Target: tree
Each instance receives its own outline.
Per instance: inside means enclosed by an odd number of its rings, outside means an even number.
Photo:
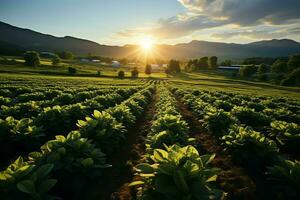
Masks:
[[[187,72],[191,72],[196,70],[197,69],[196,65],[197,67],[198,60],[196,59],[192,59],[188,61],[184,67],[184,70]]]
[[[265,73],[269,72],[269,67],[267,65],[263,64],[259,65],[259,66],[257,70],[259,77],[258,75],[259,80],[264,81],[266,81],[268,78],[267,74]]]
[[[272,57],[253,57],[251,58],[246,58],[243,62],[242,64],[245,65],[257,65],[264,64],[271,65],[278,59],[283,60],[281,61],[286,61],[287,63],[288,59],[287,57],[280,57],[276,58]]]
[[[122,70],[121,69],[118,73],[118,77],[121,79],[123,79],[125,76],[125,72]]]
[[[152,71],[152,66],[149,64],[147,64],[145,68],[145,74],[150,75],[151,75]]]
[[[170,60],[166,70],[166,73],[173,73],[173,72],[177,73],[181,72],[179,61],[175,60]]]
[[[209,64],[208,63],[208,57],[203,57],[199,59],[198,64],[199,69],[208,68]]]
[[[131,72],[131,77],[133,78],[137,78],[139,73],[138,69],[136,68],[138,67],[134,67],[132,71]]]
[[[291,71],[296,70],[294,69],[300,68],[300,55],[292,55],[294,56],[290,56],[290,57],[287,64],[288,66],[288,70]]]
[[[71,74],[76,74],[77,73],[77,69],[73,67],[68,67],[68,72]]]
[[[53,57],[52,60],[52,65],[55,66],[59,65],[61,61],[61,60],[57,55]]]
[[[97,76],[101,76],[101,71],[99,70],[97,70],[97,74],[96,72]]]
[[[123,65],[127,65],[128,61],[127,58],[122,58],[119,62]]]
[[[63,59],[72,59],[74,56],[72,52],[66,51],[61,52],[57,53],[60,58]]]
[[[219,65],[224,66],[226,66],[231,67],[232,65],[232,61],[230,60],[226,60],[224,61]]]
[[[259,65],[257,72],[260,74],[264,74],[268,72],[269,72],[269,67],[267,65],[263,64]]]
[[[288,71],[287,63],[279,59],[277,60],[273,63],[271,67],[271,71],[274,73],[284,73]]]
[[[287,78],[283,79],[280,84],[284,86],[300,86],[300,68],[296,69],[289,74],[288,74]]]
[[[239,72],[240,76],[245,77],[249,77],[257,72],[257,67],[253,65],[247,65],[249,66],[244,66],[239,69]]]
[[[24,55],[25,64],[29,66],[31,66],[35,67],[39,65],[40,65],[40,58],[38,53],[34,51],[27,51]]]
[[[209,59],[209,67],[213,69],[216,69],[218,65],[217,62],[218,62],[218,58],[215,56],[211,56]]]

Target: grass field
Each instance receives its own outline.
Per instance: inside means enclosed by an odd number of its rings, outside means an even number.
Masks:
[[[189,84],[195,86],[193,87],[209,90],[215,90],[233,92],[238,92],[246,94],[251,94],[273,96],[283,96],[296,99],[300,99],[300,87],[286,87],[260,82],[248,81],[230,77],[223,74],[210,71],[205,71],[197,73],[182,73],[178,75],[167,75],[162,72],[158,72],[152,73],[150,77],[141,70],[140,69],[139,78],[161,79],[165,79],[178,84]],[[20,58],[14,58],[19,63],[10,65],[0,64],[0,68],[1,76],[15,76],[22,77],[24,74],[27,77],[33,76],[38,77],[44,75],[48,77],[70,77],[68,78],[76,77],[97,77],[97,80],[105,78],[113,78],[117,76],[118,70],[125,70],[125,78],[130,78],[131,74],[129,69],[115,69],[111,67],[103,66],[95,66],[95,64],[79,64],[71,65],[76,67],[78,71],[76,75],[70,75],[67,68],[71,64],[64,62],[58,66],[52,66],[50,61],[47,59],[41,60],[41,67],[34,67],[24,66],[23,62],[25,61]],[[101,70],[101,77],[96,76],[97,70]]]
[[[124,70],[126,78],[131,76],[130,68],[123,68],[117,69],[110,66],[94,63],[80,63],[79,61],[75,61],[63,60],[59,66],[52,66],[50,59],[41,59],[41,64],[39,67],[35,67],[25,66],[23,58],[17,57],[8,57],[8,59],[13,59],[16,63],[8,64],[0,64],[0,72],[4,73],[23,74],[35,74],[52,75],[69,76],[68,69],[69,66],[75,67],[77,70],[76,76],[88,76],[93,77],[97,76],[97,71],[101,71],[101,76],[106,77],[116,77],[119,70]],[[165,73],[158,72],[150,76],[156,78],[162,78],[166,77]],[[150,77],[145,74],[143,70],[140,70],[139,77]]]

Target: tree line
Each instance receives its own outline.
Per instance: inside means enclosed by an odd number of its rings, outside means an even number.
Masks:
[[[285,86],[295,86],[300,85],[300,55],[293,55],[288,58],[279,58],[274,61],[271,65],[263,64],[265,63],[258,65],[249,65],[241,67],[239,71],[239,75],[242,77],[250,77],[256,74],[258,75],[258,79],[262,81],[266,81],[270,80],[275,83],[278,84]]]

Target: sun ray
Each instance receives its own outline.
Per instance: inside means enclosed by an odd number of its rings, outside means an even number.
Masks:
[[[142,37],[140,41],[140,46],[145,50],[143,51],[148,51],[152,50],[154,42],[153,37],[149,35],[145,35],[147,36]]]

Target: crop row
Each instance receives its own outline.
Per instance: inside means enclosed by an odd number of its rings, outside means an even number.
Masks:
[[[111,94],[101,95],[89,100],[79,103],[71,105],[48,107],[38,113],[37,111],[37,116],[33,118],[22,118],[21,120],[17,120],[12,117],[8,117],[4,120],[0,119],[1,137],[1,152],[9,152],[4,155],[1,160],[4,161],[10,158],[13,158],[21,152],[29,152],[35,149],[48,140],[53,138],[57,134],[66,134],[72,130],[76,129],[76,121],[83,119],[94,110],[103,110],[112,107],[130,97],[134,93],[138,90],[134,88],[129,88],[127,89],[119,89],[112,93]]]
[[[265,102],[260,102],[255,98],[237,102],[236,96],[229,98],[224,93],[221,97],[219,93],[213,94],[205,93],[207,92],[180,90],[175,93],[181,96],[185,96],[186,102],[188,106],[192,106],[199,117],[207,120],[217,115],[218,117],[223,116],[223,119],[219,118],[215,123],[205,123],[210,131],[216,134],[223,135],[224,130],[225,131],[234,123],[242,124],[250,127],[256,131],[260,132],[265,136],[275,141],[280,148],[286,152],[293,154],[299,153],[297,146],[299,143],[300,125],[299,127],[300,115],[300,107],[296,101],[294,105],[288,104],[294,109],[291,111],[285,107],[282,102],[277,102],[274,100],[272,104],[268,106]],[[282,107],[278,110],[274,108],[278,106]],[[238,98],[246,98],[239,95]],[[203,117],[205,113],[207,117]],[[224,100],[219,99],[228,98]],[[216,99],[216,97],[220,98]]]
[[[12,76],[5,77],[1,76],[3,77],[0,77],[0,89],[3,87],[9,86],[14,86],[18,87],[27,86],[31,88],[38,88],[42,87],[47,88],[51,87],[56,87],[63,88],[61,87],[76,88],[86,88],[92,86],[106,86],[104,85],[113,86],[137,86],[142,85],[147,82],[149,81],[145,79],[126,79],[126,81],[122,80],[114,79],[84,78],[67,78],[63,79],[58,77],[59,78],[54,78],[38,77],[36,78],[32,76],[29,77],[23,76],[21,78],[11,77]]]
[[[294,109],[294,115],[276,115],[276,108],[274,111],[263,102],[255,102],[255,98],[251,98],[242,96],[230,95],[218,92],[216,94],[193,90],[189,91],[187,88],[179,89],[175,87],[171,90],[181,98],[184,103],[197,115],[199,120],[204,124],[202,125],[217,138],[226,151],[232,155],[235,162],[250,171],[263,177],[277,197],[282,196],[285,198],[293,198],[298,195],[300,182],[300,162],[296,160],[295,161],[287,160],[283,155],[279,153],[279,146],[284,152],[288,152],[293,155],[297,155],[299,151],[300,126],[292,121],[299,118],[299,105],[295,101],[293,106],[281,109]],[[272,101],[272,106],[276,107],[286,102],[281,102]],[[290,122],[278,121],[278,119],[286,119]],[[256,107],[265,107],[259,112]],[[268,114],[264,113],[268,109]]]
[[[133,90],[137,90],[141,88],[137,87],[116,88],[113,87],[109,88],[104,88],[92,91],[76,92],[71,93],[59,92],[59,96],[57,92],[52,90],[51,93],[46,92],[38,94],[34,93],[25,96],[27,102],[23,103],[17,103],[13,104],[11,100],[9,101],[11,105],[2,105],[0,112],[0,118],[4,119],[9,116],[11,116],[17,119],[28,118],[36,117],[36,115],[43,111],[44,108],[48,107],[52,107],[57,105],[60,106],[71,106],[70,104],[80,103],[84,105],[88,105],[94,101],[99,101],[104,98],[105,100],[105,95],[109,94],[113,94],[126,95],[123,91],[124,91],[130,88]],[[45,98],[53,100],[44,100],[36,101],[39,97],[44,98],[48,96]],[[27,99],[28,96],[31,99]]]
[[[105,168],[112,167],[106,161],[106,156],[110,156],[114,149],[117,148],[126,137],[126,133],[135,123],[137,118],[141,116],[149,102],[153,89],[153,85],[149,85],[144,89],[136,93],[120,104],[101,112],[96,110],[91,117],[86,117],[86,120],[78,120],[78,131],[72,131],[65,136],[61,135],[57,135],[54,140],[50,140],[40,147],[40,151],[30,153],[26,158],[20,157],[6,169],[0,173],[0,185],[1,197],[5,199],[58,199],[53,196],[48,194],[58,194],[73,199],[81,199],[77,195],[83,195],[84,191],[92,184],[99,181],[104,172]]]
[[[186,122],[182,117],[178,110],[176,100],[164,85],[159,85],[157,91],[159,100],[156,104],[156,113],[153,120],[150,133],[147,135],[146,144],[146,152],[144,162],[139,164],[135,167],[136,173],[135,181],[129,185],[138,187],[138,199],[160,199],[171,200],[194,199],[218,199],[224,194],[212,183],[217,180],[218,169],[211,166],[210,164],[214,158],[215,154],[209,155],[200,155],[196,148],[192,145],[194,140],[188,136],[188,126]]]

